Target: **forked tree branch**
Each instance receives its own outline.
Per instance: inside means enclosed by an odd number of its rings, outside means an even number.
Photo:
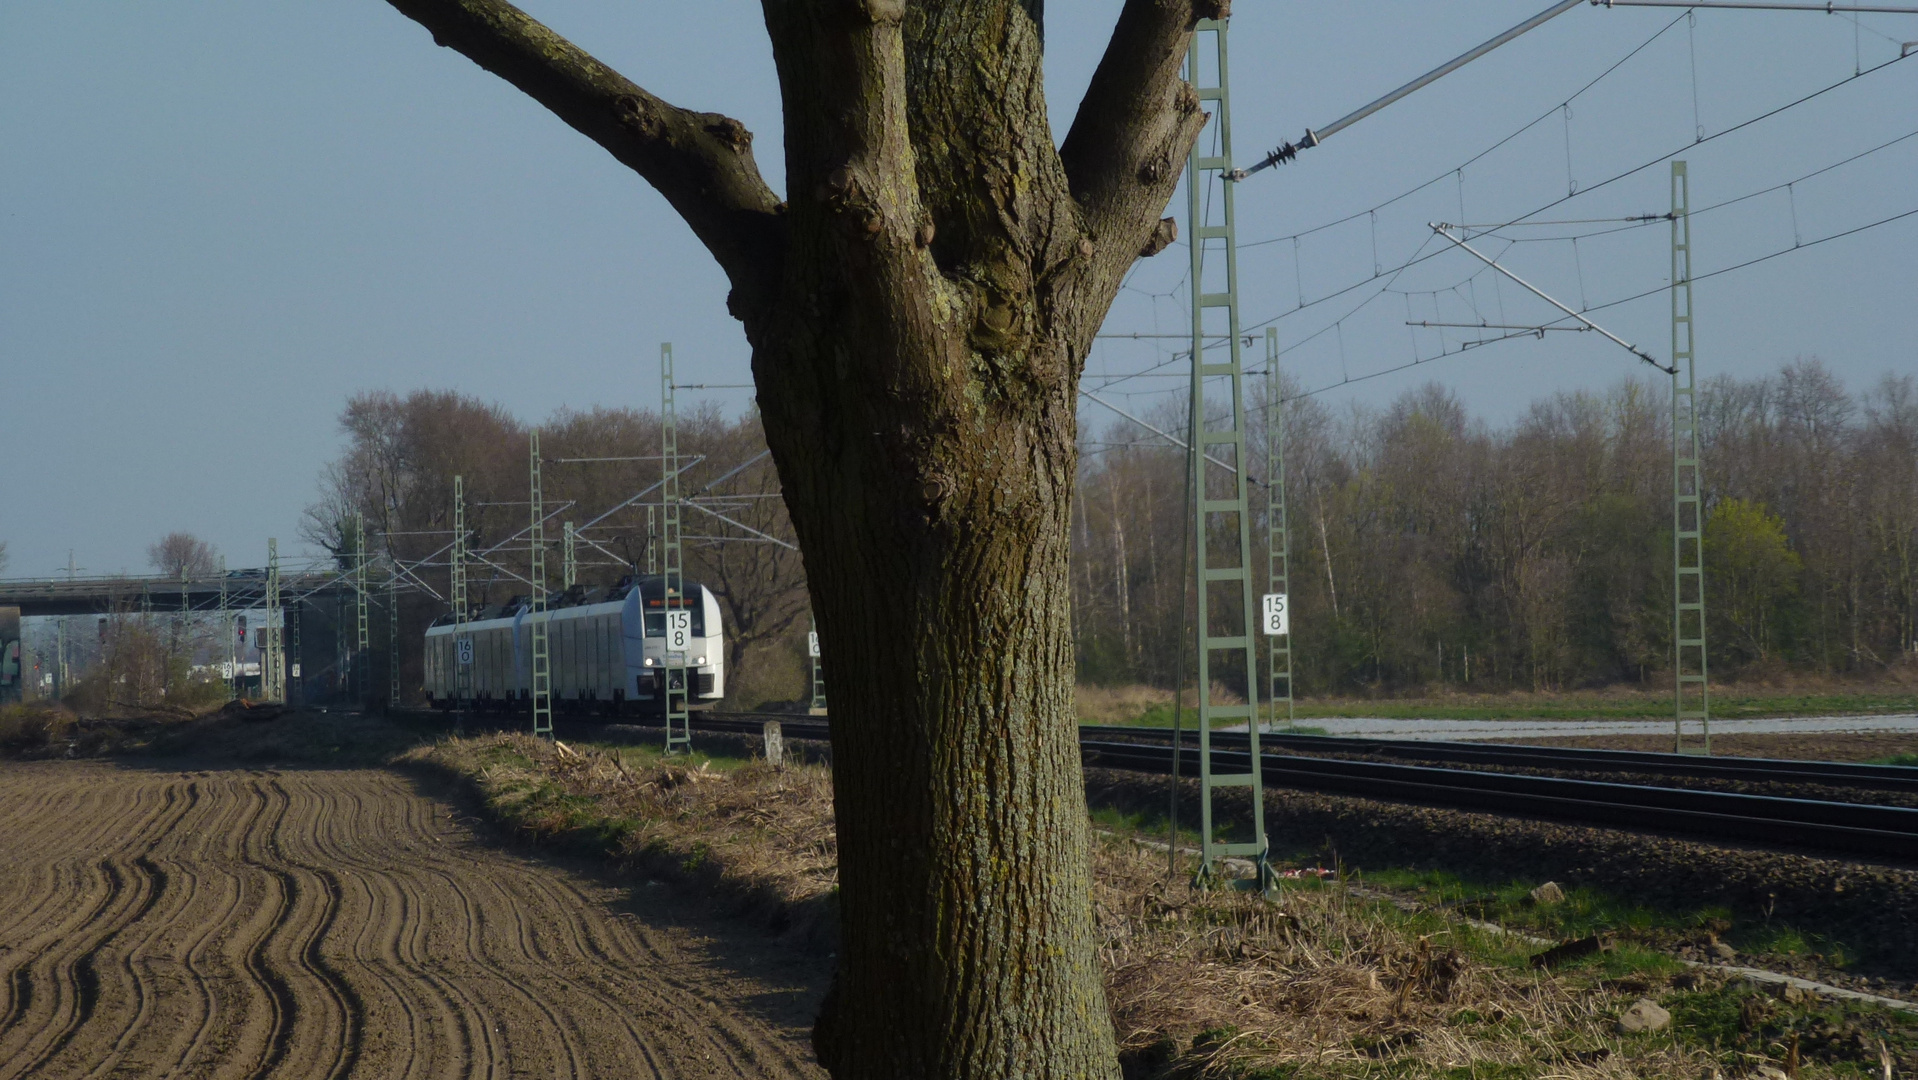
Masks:
[[[1205,120],[1196,97],[1179,73],[1197,19],[1225,17],[1230,0],[1127,0],[1106,50],[1083,99],[1061,151],[1064,167],[1089,229],[1101,244],[1132,244],[1126,255],[1149,254],[1158,214],[1174,190],[1184,157]]]
[[[738,120],[715,113],[699,113],[674,106],[647,92],[505,0],[389,0],[393,7],[430,30],[436,43],[454,49],[541,103],[575,129],[592,139],[658,189],[684,218],[730,276],[736,288],[755,293],[771,285],[783,244],[780,200],[762,179],[751,152],[751,135]]]

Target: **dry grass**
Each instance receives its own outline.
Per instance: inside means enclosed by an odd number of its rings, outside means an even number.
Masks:
[[[1171,691],[1139,684],[1112,686],[1100,686],[1081,684],[1076,689],[1077,711],[1081,722],[1091,724],[1123,724],[1131,721],[1155,707],[1172,705],[1173,697]],[[1187,694],[1188,703],[1192,695]]]
[[[57,704],[45,701],[0,706],[0,756],[44,756],[57,748],[63,748],[75,730],[77,719],[72,712]]]
[[[1458,922],[1420,927],[1390,905],[1358,899],[1339,887],[1287,889],[1277,904],[1241,891],[1198,891],[1165,884],[1165,855],[1123,839],[1103,839],[1096,845],[1096,907],[1102,933],[1109,999],[1131,1076],[1434,1076],[1459,1075],[1585,1077],[1709,1076],[1710,1056],[1679,1047],[1669,1035],[1622,1039],[1615,1031],[1615,1015],[1644,989],[1534,971],[1521,963],[1525,945]]]
[[[1308,724],[1318,718],[1359,717],[1479,719],[1559,719],[1648,718],[1670,714],[1670,683],[1656,681],[1647,684],[1559,690],[1469,689],[1452,684],[1383,690],[1374,695],[1300,697],[1296,705],[1296,717]],[[1714,682],[1713,714],[1727,717],[1816,715],[1910,711],[1918,688],[1918,659],[1865,675],[1839,676],[1789,671],[1753,672],[1739,682]],[[1170,691],[1142,685],[1078,686],[1078,716],[1084,724],[1170,724],[1174,697]],[[1236,700],[1229,690],[1215,683],[1214,700],[1225,704]],[[1189,714],[1196,697],[1190,687],[1183,697]]]
[[[758,916],[779,931],[828,940],[834,930],[829,901],[837,880],[836,838],[833,832],[830,773],[822,766],[752,763],[721,770],[707,760],[691,764],[633,751],[574,750],[516,733],[444,741],[404,756],[400,762],[441,768],[474,781],[492,813],[532,838],[568,842],[608,855],[617,863],[655,876],[687,881],[731,901],[742,914]]]
[[[1095,846],[1095,903],[1114,1021],[1131,1077],[1352,1076],[1439,1077],[1484,1066],[1487,1076],[1603,1077],[1709,1075],[1710,1058],[1663,1035],[1624,1039],[1614,1032],[1615,1015],[1648,987],[1531,970],[1523,959],[1534,948],[1442,916],[1412,915],[1336,886],[1288,888],[1279,904],[1232,891],[1199,892],[1165,882],[1165,856],[1124,838],[1104,837]],[[830,941],[830,899],[837,877],[829,772],[816,766],[686,764],[635,751],[573,751],[516,734],[446,741],[411,755],[474,779],[494,814],[532,837],[590,845],[649,876],[692,878],[779,926]]]

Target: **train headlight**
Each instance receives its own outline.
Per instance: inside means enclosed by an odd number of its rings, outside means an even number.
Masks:
[[[645,657],[642,664],[647,667],[652,667],[655,663],[654,659],[650,657]]]
[[[704,656],[695,657],[694,664],[697,665],[705,665],[708,659]]]

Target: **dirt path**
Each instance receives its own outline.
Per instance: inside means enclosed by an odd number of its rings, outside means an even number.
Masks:
[[[157,771],[84,763],[0,765],[0,1077],[300,1077],[457,1078],[651,1076],[693,1080],[710,1077],[815,1077],[803,1028],[812,994],[773,963],[716,963],[711,943],[681,923],[619,910],[613,891],[543,863],[504,853],[473,835],[448,808],[417,793],[404,778],[383,771]]]

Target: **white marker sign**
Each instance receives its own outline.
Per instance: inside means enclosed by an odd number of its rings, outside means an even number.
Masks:
[[[818,635],[816,631],[808,631],[808,655],[813,658],[819,658],[821,655]]]
[[[472,665],[473,660],[473,641],[469,638],[461,638],[456,640],[457,652],[457,664],[464,666]]]
[[[666,647],[669,651],[682,652],[689,648],[691,637],[691,612],[684,610],[666,612]]]
[[[1289,610],[1287,593],[1264,594],[1262,604],[1264,633],[1269,636],[1283,636],[1289,634]]]

